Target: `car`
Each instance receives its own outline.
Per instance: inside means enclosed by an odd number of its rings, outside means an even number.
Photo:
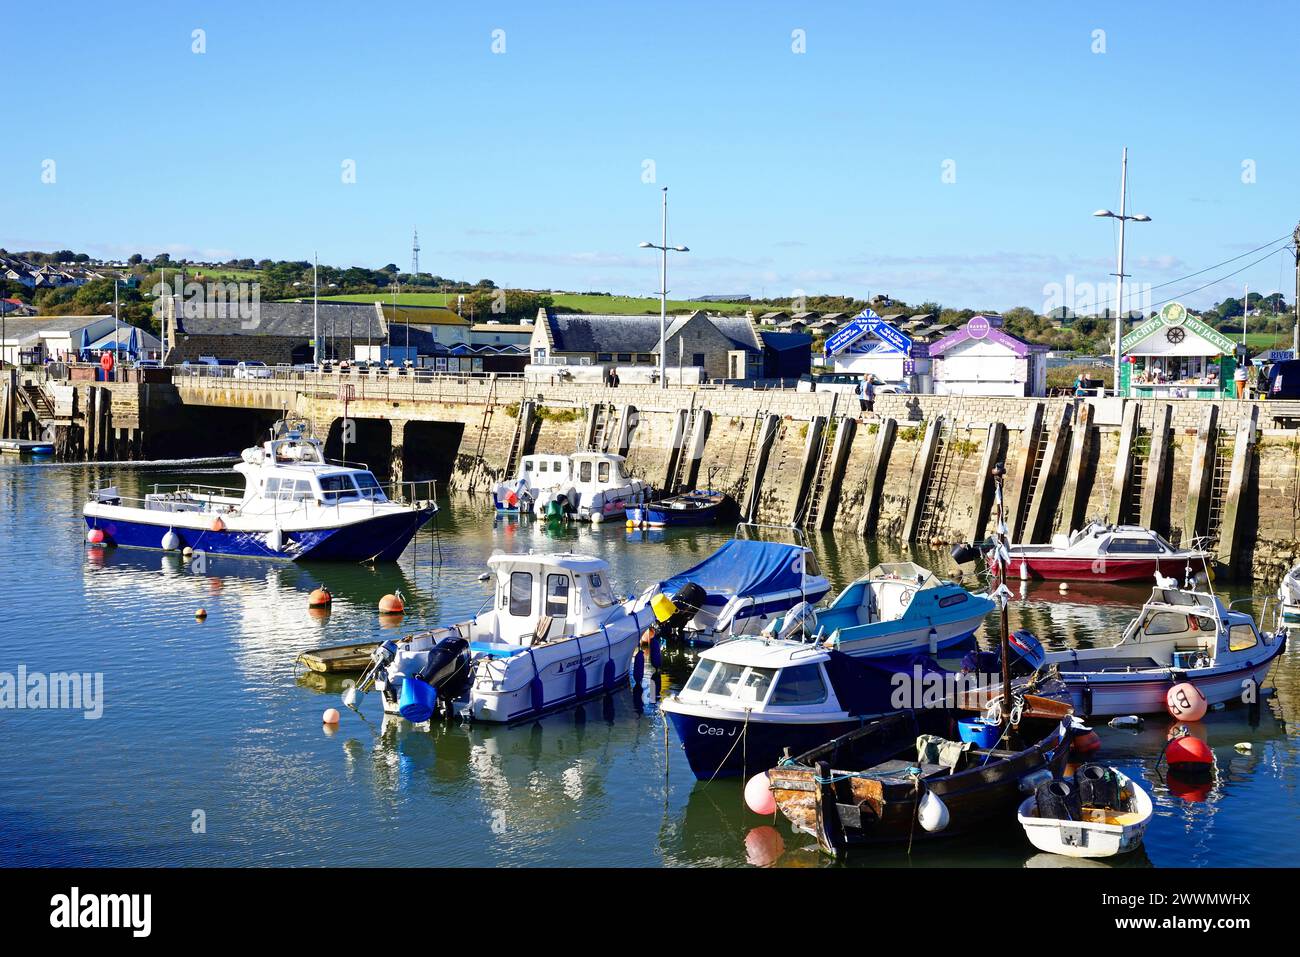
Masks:
[[[239,361],[234,369],[233,378],[240,379],[271,378],[273,374],[271,369],[264,362],[256,360]]]

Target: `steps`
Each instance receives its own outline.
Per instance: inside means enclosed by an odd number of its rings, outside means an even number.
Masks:
[[[1142,430],[1140,426],[1138,434],[1133,444],[1130,462],[1130,477],[1124,509],[1121,515],[1121,522],[1132,523],[1139,521],[1144,483],[1146,482],[1151,449],[1152,435],[1150,430]]]
[[[693,404],[687,413],[687,418],[684,426],[671,480],[664,494],[676,494],[684,490],[683,487],[689,480],[691,456],[691,450],[695,437],[695,433],[699,425],[699,415]]]
[[[516,474],[527,438],[526,433],[531,421],[531,400],[523,399],[520,403],[516,419],[515,427],[504,468],[504,474],[507,479],[513,478]]]
[[[927,484],[917,528],[916,541],[927,542],[944,532],[943,519],[946,507],[945,496],[949,482],[958,439],[955,417],[945,419],[937,435],[933,464]]]
[[[1233,452],[1233,439],[1226,429],[1218,429],[1216,433],[1209,503],[1206,524],[1206,546],[1211,552],[1217,547],[1221,531],[1224,508],[1230,483]]]
[[[767,415],[766,409],[761,409],[755,413],[750,432],[743,465],[732,491],[733,496],[738,502],[747,489],[749,479],[753,472],[759,450],[762,444],[762,431]]]
[[[613,404],[601,403],[592,407],[592,420],[586,451],[607,451],[609,437],[617,418]]]
[[[1024,541],[1025,527],[1038,487],[1042,472],[1046,464],[1046,453],[1051,438],[1045,423],[1038,435],[1036,444],[1033,450],[1033,464],[1026,481],[1026,493],[1023,498],[1024,503],[1023,514],[1015,515],[1014,541]]]
[[[826,489],[832,469],[833,453],[835,436],[843,425],[844,416],[834,417],[832,405],[832,413],[822,430],[817,466],[809,494],[806,501],[802,526],[816,530],[826,494]]]
[[[480,424],[478,438],[472,461],[477,465],[483,463],[483,457],[487,447],[490,428],[494,413],[496,388],[497,381],[494,377],[491,383]],[[470,480],[466,490],[471,492],[476,490],[478,479],[485,473],[483,468],[475,467],[470,469]],[[507,470],[507,477],[511,473]]]

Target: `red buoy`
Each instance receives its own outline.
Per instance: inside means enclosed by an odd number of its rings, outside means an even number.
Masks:
[[[101,529],[93,528],[87,532],[86,541],[92,545],[102,545],[105,541],[105,534]]]
[[[1213,767],[1214,759],[1212,750],[1207,743],[1191,735],[1182,735],[1171,740],[1166,744],[1165,754],[1170,770],[1185,777],[1209,772]]]
[[[326,588],[317,588],[310,593],[308,604],[309,608],[315,608],[326,607],[332,604],[332,595]]]
[[[398,593],[384,595],[379,602],[379,612],[383,615],[399,615],[404,613],[404,603],[399,591]]]
[[[1071,739],[1070,749],[1072,754],[1079,755],[1091,755],[1100,749],[1102,743],[1100,738],[1094,730],[1088,730],[1075,733]]]

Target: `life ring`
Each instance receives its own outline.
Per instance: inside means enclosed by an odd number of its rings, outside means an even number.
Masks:
[[[112,354],[106,352],[101,356],[100,365],[104,372],[111,372],[113,367],[114,361]]]

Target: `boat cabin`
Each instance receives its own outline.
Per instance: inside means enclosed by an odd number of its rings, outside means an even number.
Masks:
[[[609,579],[609,563],[597,558],[569,553],[553,554],[515,554],[497,553],[486,562],[495,576],[495,615],[476,618],[477,628],[491,628],[492,634],[471,634],[472,640],[496,641],[516,646],[525,646],[566,635],[584,636],[598,633],[618,602]]]
[[[840,713],[844,712],[824,668],[829,654],[797,642],[751,638],[737,638],[714,646],[703,653],[678,697],[682,702],[703,704],[725,709],[741,709],[761,713],[767,710]]]
[[[1149,529],[1134,525],[1112,525],[1100,522],[1091,522],[1082,529],[1072,532],[1069,536],[1059,533],[1052,537],[1051,548],[1065,550],[1095,552],[1099,554],[1146,556],[1171,556],[1180,554],[1176,548],[1159,534]]]
[[[242,463],[234,467],[246,477],[244,502],[256,500],[297,503],[315,502],[325,506],[360,502],[385,503],[388,499],[375,476],[367,469],[333,464],[326,459],[320,441],[294,429],[265,442],[261,447],[245,450]]]
[[[624,471],[625,458],[618,454],[599,452],[578,452],[571,456],[571,477],[579,493],[585,489],[619,488],[628,484],[629,480]]]
[[[547,486],[569,481],[570,475],[570,462],[568,456],[551,454],[530,454],[522,457],[518,477],[527,480],[532,486]]]
[[[1139,616],[1128,626],[1121,642],[1113,651],[1123,651],[1129,644],[1140,645],[1140,655],[1158,665],[1192,669],[1223,663],[1228,656],[1251,651],[1262,645],[1271,645],[1276,638],[1271,635],[1261,635],[1251,615],[1228,609],[1217,596],[1174,588],[1156,587]],[[1133,663],[1134,667],[1151,666]]]

